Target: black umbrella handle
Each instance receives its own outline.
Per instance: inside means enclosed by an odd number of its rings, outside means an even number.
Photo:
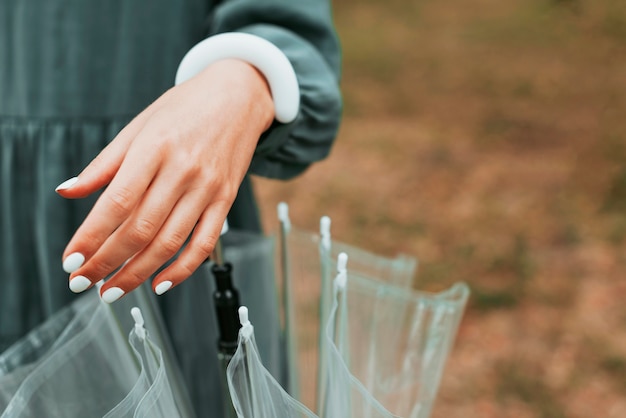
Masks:
[[[215,279],[216,287],[213,297],[219,332],[218,347],[219,351],[225,354],[232,354],[236,351],[237,345],[238,334],[240,326],[238,314],[238,309],[240,305],[238,292],[233,285],[232,280],[232,266],[229,262],[222,265],[214,264],[211,269]]]

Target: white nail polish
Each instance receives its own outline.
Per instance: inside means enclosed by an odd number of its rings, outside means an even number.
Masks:
[[[72,273],[82,266],[85,260],[84,255],[78,252],[76,252],[69,255],[63,262],[63,270],[67,273]]]
[[[157,295],[161,295],[168,291],[172,286],[173,283],[170,281],[164,281],[156,286],[155,288],[155,292]]]
[[[72,292],[76,293],[80,293],[84,291],[90,287],[92,283],[91,282],[88,278],[79,275],[71,279],[69,283],[69,287]]]
[[[101,295],[102,300],[107,303],[112,303],[116,301],[122,297],[125,293],[121,288],[117,287],[113,287],[108,289]]]
[[[77,183],[78,179],[78,177],[73,177],[63,182],[59,185],[56,187],[55,191],[58,191],[65,190],[70,188]]]

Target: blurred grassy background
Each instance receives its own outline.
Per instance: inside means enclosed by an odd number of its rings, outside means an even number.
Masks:
[[[275,203],[289,201],[294,224],[316,231],[320,215],[331,215],[335,237],[389,256],[401,251],[418,256],[421,262],[416,287],[437,291],[460,279],[470,283],[473,294],[441,387],[433,418],[513,417],[554,418],[626,417],[626,110],[626,2],[622,0],[359,0],[335,1],[335,16],[344,51],[345,120],[331,156],[291,183],[255,179],[267,230],[275,228]]]

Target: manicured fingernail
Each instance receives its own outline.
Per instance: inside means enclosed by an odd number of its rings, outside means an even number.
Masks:
[[[122,297],[125,293],[121,288],[117,287],[113,287],[108,289],[101,295],[102,300],[107,303],[112,303],[116,301]]]
[[[161,295],[168,291],[172,286],[172,282],[170,281],[163,281],[162,283],[158,284],[155,288],[155,292],[157,295]]]
[[[78,275],[80,276],[76,276],[70,280],[69,285],[70,290],[75,293],[80,293],[84,291],[90,287],[91,286],[91,282],[88,278]]]
[[[66,257],[63,263],[63,270],[67,273],[72,273],[81,267],[85,260],[84,255],[78,252],[75,252]]]
[[[78,177],[73,177],[63,182],[59,185],[56,187],[55,191],[60,191],[65,190],[70,188],[77,183],[78,179]]]

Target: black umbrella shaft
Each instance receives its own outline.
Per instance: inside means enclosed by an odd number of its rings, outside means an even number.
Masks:
[[[232,267],[230,263],[226,263],[222,265],[215,264],[212,268],[212,272],[215,278],[216,285],[216,289],[213,295],[214,303],[218,324],[219,334],[218,347],[221,353],[232,354],[236,351],[238,335],[240,324],[238,315],[239,301],[239,295],[232,282]]]

